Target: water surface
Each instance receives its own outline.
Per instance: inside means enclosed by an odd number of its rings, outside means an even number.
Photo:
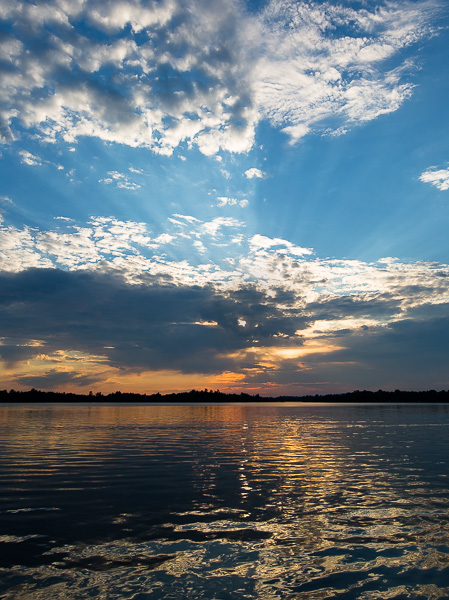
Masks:
[[[248,599],[323,600],[329,598],[358,600],[449,599],[449,406],[262,405],[224,406],[38,405],[0,407],[0,599],[194,599],[215,600]]]

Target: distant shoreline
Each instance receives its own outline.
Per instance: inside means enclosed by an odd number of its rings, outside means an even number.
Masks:
[[[440,404],[449,403],[449,390],[437,391],[433,390],[421,391],[403,391],[399,390],[391,391],[378,390],[376,391],[358,390],[346,393],[317,395],[268,397],[243,393],[239,394],[232,394],[209,390],[192,390],[188,392],[165,394],[144,394],[116,392],[104,395],[100,393],[81,394],[46,391],[33,389],[26,391],[0,390],[0,403],[6,404],[51,403],[82,403],[109,404],[113,403],[128,404],[143,404],[154,403],[158,404],[229,403],[275,403],[290,402],[313,403],[370,403],[386,403],[397,404],[401,403]]]

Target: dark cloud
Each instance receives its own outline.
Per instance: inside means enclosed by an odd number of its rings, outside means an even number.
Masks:
[[[107,356],[111,365],[139,370],[150,369],[175,369],[187,372],[215,372],[232,366],[230,359],[222,357],[227,353],[252,345],[256,337],[261,344],[269,345],[277,334],[291,335],[303,322],[302,317],[297,315],[285,315],[261,292],[250,287],[231,294],[218,293],[211,287],[183,287],[154,282],[150,285],[130,285],[117,276],[84,272],[66,272],[55,269],[32,269],[18,273],[0,273],[0,322],[2,334],[5,338],[40,340],[44,342],[44,347],[15,346],[10,343],[4,347],[3,357],[10,362],[29,358],[31,353],[49,352],[61,349],[78,351]]]
[[[94,385],[100,382],[102,378],[99,376],[84,375],[81,373],[72,371],[70,372],[62,372],[55,369],[52,369],[45,374],[33,376],[34,375],[16,377],[15,380],[20,385],[33,387],[38,389],[51,390],[57,389],[68,384],[80,387]]]
[[[349,333],[343,337],[335,339],[336,344],[341,344],[345,348],[333,352],[326,356],[316,355],[307,357],[305,364],[307,368],[298,378],[303,382],[320,380],[331,382],[331,388],[351,390],[356,388],[413,389],[446,389],[449,385],[449,377],[447,367],[449,363],[449,312],[446,304],[446,317],[440,317],[440,306],[429,306],[426,311],[428,316],[426,320],[405,319],[382,327],[373,327],[363,330]],[[429,316],[435,310],[435,319]]]
[[[401,296],[393,298],[390,294],[385,293],[372,296],[361,295],[341,296],[335,297],[331,299],[313,303],[308,305],[308,310],[312,312],[317,320],[331,320],[352,317],[358,318],[363,317],[377,318],[388,315],[389,316],[399,313],[401,310]]]
[[[9,338],[0,345],[0,360],[4,361],[9,367],[18,362],[32,359],[36,355],[38,351],[37,347],[29,344],[29,338],[19,339]]]
[[[213,286],[181,286],[155,278],[144,285],[129,284],[121,276],[83,271],[67,272],[55,269],[32,269],[18,273],[0,273],[0,331],[3,341],[0,351],[3,360],[10,365],[44,354],[49,355],[59,350],[80,352],[103,357],[105,368],[112,366],[130,372],[164,369],[190,373],[214,373],[231,370],[245,373],[247,385],[274,385],[322,390],[349,390],[357,388],[424,389],[448,386],[446,374],[449,360],[449,304],[440,304],[410,309],[407,318],[392,322],[390,317],[397,318],[397,301],[386,295],[373,298],[345,297],[308,305],[305,309],[295,308],[294,297],[287,294],[266,293],[250,285],[232,292],[217,291]],[[270,359],[270,347],[296,347],[303,344],[302,337],[293,334],[319,320],[370,315],[370,311],[386,324],[324,333],[315,338],[314,345],[305,345],[306,352],[295,358],[277,353]],[[74,364],[76,372],[64,373],[54,363],[45,375],[20,377],[17,383],[48,389],[66,384],[83,386],[98,383],[97,376],[81,375],[82,367]],[[260,356],[255,349],[259,346],[265,349]]]

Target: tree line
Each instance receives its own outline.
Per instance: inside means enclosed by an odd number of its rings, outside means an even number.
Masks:
[[[267,397],[245,393],[225,393],[218,390],[192,390],[185,392],[162,394],[158,393],[150,394],[143,394],[117,391],[107,394],[89,392],[88,394],[77,394],[70,392],[58,392],[33,389],[27,391],[5,390],[0,390],[0,403],[124,403],[186,403],[255,402],[302,402],[345,403],[449,403],[449,390],[405,391],[398,390],[392,391],[379,390],[375,391],[359,390],[343,393],[317,395]]]

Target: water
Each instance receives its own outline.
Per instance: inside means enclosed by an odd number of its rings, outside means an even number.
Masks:
[[[98,599],[310,600],[449,599],[449,406],[331,406],[327,405],[113,406],[0,406],[0,599]]]

